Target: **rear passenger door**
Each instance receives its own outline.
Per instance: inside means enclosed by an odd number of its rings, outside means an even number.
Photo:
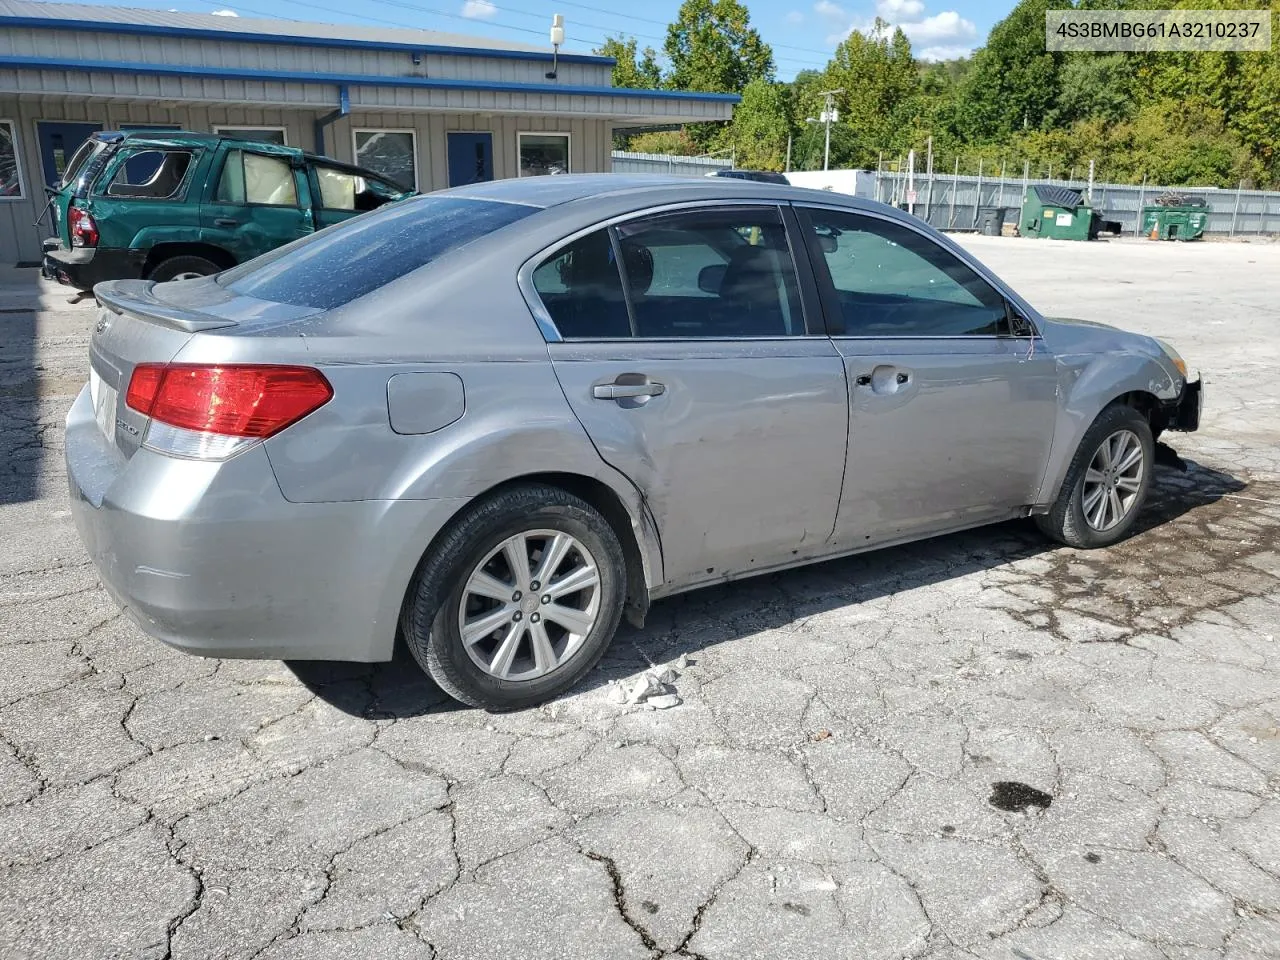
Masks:
[[[794,246],[789,210],[776,205],[710,206],[634,218],[574,239],[526,268],[525,283],[548,338],[551,358],[568,400],[604,459],[641,489],[660,529],[668,586],[678,587],[788,562],[822,547],[833,529],[844,466],[847,408],[843,361],[822,331],[805,251]]]
[[[844,359],[849,387],[850,423],[848,458],[836,534],[837,543],[852,547],[895,541],[1003,518],[1034,501],[1044,470],[1056,415],[1056,362],[1030,324],[1015,317],[1003,295],[967,264],[928,235],[904,223],[869,213],[815,208],[799,210],[832,323],[835,346]]]
[[[309,188],[304,170],[293,166],[289,155],[237,148],[225,150],[215,171],[214,189],[201,206],[201,221],[207,240],[229,250],[241,263],[314,231]]]

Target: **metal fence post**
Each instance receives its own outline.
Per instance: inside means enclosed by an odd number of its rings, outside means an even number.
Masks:
[[[958,190],[958,176],[959,158],[957,154],[954,167],[948,224],[949,227],[953,227],[955,222],[955,212],[956,198]]]
[[[1242,188],[1243,188],[1243,179],[1239,181],[1233,211],[1231,224],[1229,233],[1229,237],[1234,237],[1239,212]]]
[[[1143,208],[1147,175],[1144,173],[1142,184],[1139,191],[1138,204],[1135,219],[1134,235],[1137,237],[1141,235],[1141,231],[1143,214]]]
[[[977,227],[979,218],[979,212],[981,197],[983,166],[983,158],[980,157],[978,170],[977,181],[974,205],[973,221],[972,226]]]

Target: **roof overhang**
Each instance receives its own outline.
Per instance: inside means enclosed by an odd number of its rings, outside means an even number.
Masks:
[[[317,73],[139,62],[94,61],[50,57],[0,56],[0,92],[44,96],[64,95],[115,100],[247,104],[327,111],[338,102],[341,88],[349,89],[351,109],[405,112],[548,114],[604,119],[621,123],[682,123],[730,120],[738,95],[678,91],[636,90],[610,87],[334,73]]]

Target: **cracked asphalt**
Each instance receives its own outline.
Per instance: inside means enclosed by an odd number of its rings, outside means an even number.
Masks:
[[[1280,323],[1280,244],[1061,243],[969,237],[964,240],[1048,314],[1087,316],[1163,336],[1206,374],[1206,419],[1200,434],[1169,438],[1190,464],[1186,474],[1162,468],[1139,534],[1109,551],[1082,552],[1048,546],[1027,523],[1012,523],[660,602],[643,631],[625,627],[601,669],[570,696],[540,709],[497,716],[455,706],[405,661],[372,666],[204,660],[169,651],[123,618],[100,587],[71,527],[61,460],[62,417],[84,378],[91,309],[23,270],[0,275],[0,958],[293,958],[491,960],[563,958],[1153,960],[1280,957]],[[683,704],[660,712],[612,702],[610,680],[630,681],[683,655],[690,660],[674,682]]]

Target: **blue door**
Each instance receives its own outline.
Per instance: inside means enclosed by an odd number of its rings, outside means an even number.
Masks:
[[[492,133],[463,133],[451,132],[447,134],[448,152],[448,182],[450,187],[466,185],[493,180]]]
[[[51,187],[60,181],[75,152],[92,134],[101,130],[101,125],[92,123],[48,121],[37,121],[38,140],[45,183]]]

